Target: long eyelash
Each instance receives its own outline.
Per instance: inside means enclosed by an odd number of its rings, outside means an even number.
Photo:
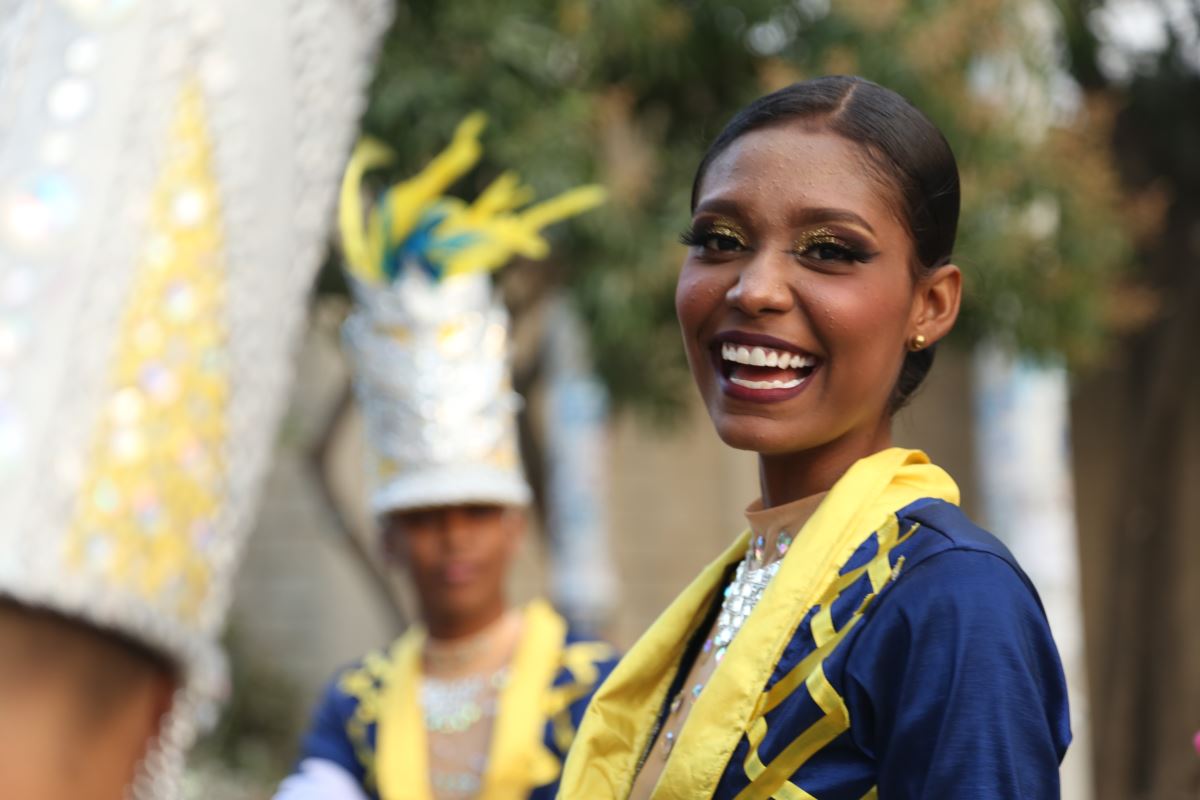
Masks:
[[[814,242],[801,253],[806,251],[813,246],[824,244],[830,245],[843,252],[847,260],[863,263],[870,261],[877,254],[853,247],[841,242]]]
[[[855,246],[843,240],[827,228],[821,228],[808,233],[796,242],[794,251],[798,255],[802,255],[815,246],[828,245],[840,250],[845,256],[847,260],[864,263],[874,258],[877,254]]]
[[[694,224],[680,236],[680,242],[686,246],[697,247],[703,247],[712,237],[721,237],[735,242],[741,247],[747,247],[747,241],[745,235],[732,223],[721,220],[717,220]]]

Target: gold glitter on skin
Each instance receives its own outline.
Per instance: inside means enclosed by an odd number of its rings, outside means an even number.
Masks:
[[[739,246],[744,248],[748,247],[748,239],[732,221],[725,219],[718,219],[711,223],[704,232],[704,237],[711,237],[715,236],[728,238],[736,242]]]
[[[845,242],[830,229],[826,227],[822,227],[803,233],[794,246],[794,252],[798,255],[802,255],[815,245],[834,245],[844,248],[849,249]]]

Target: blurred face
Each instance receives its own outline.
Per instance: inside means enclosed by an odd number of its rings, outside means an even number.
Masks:
[[[945,331],[921,327],[926,309],[924,291],[910,267],[914,246],[885,187],[855,144],[835,134],[791,124],[756,130],[739,138],[712,162],[700,185],[692,225],[684,240],[690,247],[678,282],[676,304],[690,367],[720,437],[731,446],[773,456],[841,446],[864,456],[890,443],[888,403],[911,337],[920,332],[933,342]]]
[[[498,618],[506,609],[506,582],[509,568],[520,544],[526,524],[524,512],[514,508],[492,505],[458,505],[396,512],[385,518],[385,546],[394,558],[407,566],[418,593],[423,615],[431,630],[449,635],[469,634]]]

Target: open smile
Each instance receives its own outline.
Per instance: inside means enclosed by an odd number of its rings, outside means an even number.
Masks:
[[[739,332],[726,332],[715,337],[710,347],[716,372],[719,378],[723,392],[730,397],[755,402],[777,402],[795,397],[808,385],[812,376],[821,365],[821,359],[784,341],[764,335]]]

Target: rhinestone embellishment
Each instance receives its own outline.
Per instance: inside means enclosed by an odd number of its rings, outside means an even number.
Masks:
[[[737,566],[733,580],[724,589],[721,609],[717,619],[716,632],[703,642],[702,653],[705,658],[711,655],[715,664],[719,664],[725,656],[729,646],[760,600],[767,586],[780,568],[780,560],[765,563],[767,549],[765,537],[758,534],[752,541],[742,562]],[[674,718],[680,711],[688,694],[693,705],[698,701],[706,684],[698,681],[688,690],[681,690],[669,701],[667,718]],[[668,730],[663,733],[660,752],[664,760],[668,758],[678,737],[677,731]],[[780,558],[786,554],[793,540],[787,532],[780,531],[773,550]]]
[[[723,650],[728,646],[742,627],[757,604],[770,581],[778,571],[781,562],[776,561],[766,565],[762,564],[766,544],[760,535],[755,541],[744,561],[738,565],[734,578],[727,589],[717,621],[717,632],[712,641]],[[724,652],[718,651],[718,660]]]

